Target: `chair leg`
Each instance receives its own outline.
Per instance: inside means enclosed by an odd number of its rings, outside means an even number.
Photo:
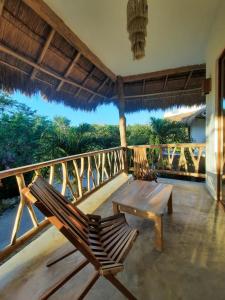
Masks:
[[[85,286],[85,288],[84,286],[81,292],[77,298],[77,300],[81,300],[84,299],[84,298],[95,283],[98,279],[100,277],[99,272],[94,272],[93,276],[90,277],[92,278],[90,278]]]
[[[105,275],[105,278],[111,282],[127,299],[132,300],[137,300],[133,294],[131,294],[131,292],[117,279],[114,275],[108,274],[109,275]]]
[[[49,267],[55,264],[60,261],[69,256],[77,251],[77,249],[73,249],[75,250],[71,250],[63,255],[55,259],[52,259],[47,262],[46,266]]]
[[[45,300],[47,299],[63,286],[68,281],[74,276],[88,264],[89,262],[89,261],[85,259],[83,260],[82,260],[74,270],[69,273],[64,277],[57,282],[43,294],[40,298],[40,300]]]

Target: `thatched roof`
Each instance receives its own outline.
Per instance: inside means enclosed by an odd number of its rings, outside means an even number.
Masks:
[[[192,124],[195,119],[201,119],[205,120],[206,118],[206,107],[202,107],[195,110],[196,111],[191,111],[178,114],[169,116],[166,117],[167,120],[173,121],[180,122],[189,126]]]
[[[50,101],[62,102],[66,105],[85,110],[94,110],[98,105],[112,103],[118,106],[118,100],[116,82],[117,76],[104,65],[91,51],[63,22],[42,0],[6,0],[0,10],[1,17],[0,36],[0,87],[9,91],[19,90],[29,96],[40,91],[44,97]],[[197,65],[159,72],[123,77],[124,85],[125,111],[130,112],[145,109],[167,108],[173,106],[200,104],[205,103],[205,98],[202,94],[202,88],[205,77],[205,65]]]

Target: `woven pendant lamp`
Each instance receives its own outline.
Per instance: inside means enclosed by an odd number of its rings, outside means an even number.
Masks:
[[[145,55],[145,50],[147,33],[148,15],[148,5],[147,0],[128,0],[127,9],[127,30],[129,34],[129,39],[131,43],[131,48],[133,55],[134,60],[142,59]]]

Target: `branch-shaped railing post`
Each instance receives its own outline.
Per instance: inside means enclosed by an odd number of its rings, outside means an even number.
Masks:
[[[19,204],[17,211],[11,236],[11,245],[14,245],[16,241],[17,235],[20,225],[22,217],[23,210],[25,206],[26,205],[34,227],[38,227],[38,221],[34,211],[33,208],[30,203],[26,202],[26,200],[22,192],[22,190],[26,187],[24,178],[23,174],[18,174],[16,177],[17,182],[19,190],[20,195],[20,199]]]
[[[0,172],[0,180],[15,176],[20,195],[20,199],[16,215],[11,233],[11,241],[9,241],[9,245],[3,249],[0,249],[0,261],[4,259],[29,240],[49,223],[46,219],[39,222],[32,206],[26,200],[23,191],[26,187],[24,176],[28,180],[26,180],[29,185],[28,179],[34,177],[34,175],[45,176],[49,183],[54,186],[73,203],[76,205],[83,200],[93,192],[108,182],[116,176],[125,171],[126,160],[124,157],[124,149],[119,147],[109,149],[100,150],[82,154],[70,156],[36,164],[3,171]],[[25,232],[22,236],[18,237],[21,222],[23,215],[24,208],[27,208],[33,225],[33,228]]]
[[[129,166],[129,170],[135,173],[141,172],[141,168],[152,168],[156,172],[160,174],[166,174],[191,177],[202,178],[206,178],[205,171],[205,144],[189,143],[184,144],[168,144],[152,145],[132,146],[128,146],[128,151],[132,151],[132,163],[134,164]],[[147,150],[151,153],[147,155]],[[148,156],[151,158],[151,162],[148,157]]]
[[[125,173],[127,174],[129,173],[129,169],[128,154],[128,149],[127,147],[123,147],[122,154],[123,168]]]

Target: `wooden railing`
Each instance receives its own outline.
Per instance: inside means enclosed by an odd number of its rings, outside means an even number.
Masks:
[[[4,186],[6,180],[10,178],[15,178],[15,183],[18,187],[20,193],[20,197],[16,215],[14,219],[11,231],[11,240],[5,248],[0,249],[0,262],[6,258],[20,247],[30,240],[41,230],[48,225],[48,221],[44,218],[38,220],[37,216],[33,208],[26,200],[21,192],[32,180],[36,174],[41,174],[64,195],[72,202],[77,204],[106,183],[119,174],[129,168],[130,171],[134,172],[141,168],[150,168],[161,174],[168,174],[189,176],[205,178],[205,144],[169,144],[165,145],[157,145],[129,146],[128,148],[118,147],[110,149],[91,152],[67,157],[18,168],[2,171],[0,173],[0,184]],[[18,237],[18,234],[23,212],[25,208],[27,208],[33,227]],[[0,227],[0,235],[4,235],[3,229]]]
[[[9,245],[0,251],[0,262],[12,253],[19,247],[29,240],[48,224],[48,220],[43,220],[39,222],[33,207],[28,203],[21,192],[32,180],[36,174],[41,174],[64,195],[70,200],[78,204],[79,202],[113,178],[125,170],[125,155],[126,151],[123,147],[111,148],[113,149],[101,150],[67,157],[53,160],[23,167],[21,167],[0,172],[0,179],[3,185],[6,178],[15,177],[20,194],[20,199],[11,234],[11,241]],[[33,225],[33,228],[26,232],[20,237],[18,237],[18,232],[20,225],[23,212],[26,206]],[[0,228],[0,236],[5,232],[1,232],[2,228]]]
[[[160,174],[165,174],[205,178],[205,144],[198,144],[191,143],[187,144],[176,144],[154,145],[132,146],[128,146],[129,170],[134,172],[134,173],[142,168],[149,168]]]

